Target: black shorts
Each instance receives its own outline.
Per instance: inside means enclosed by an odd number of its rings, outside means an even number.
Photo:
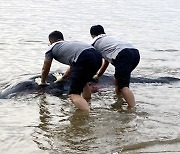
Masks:
[[[119,90],[123,88],[124,87],[129,87],[130,82],[131,72],[135,69],[138,64],[140,60],[140,55],[138,50],[136,49],[127,49],[129,48],[122,50],[117,56],[115,60],[114,59],[112,64],[113,64],[115,68],[115,73],[114,75],[115,77],[118,81],[118,86]]]
[[[73,63],[72,67],[72,71],[70,77],[71,83],[70,87],[70,91],[69,94],[81,94],[83,91],[84,86],[88,83],[97,72],[100,68],[102,64],[102,58],[101,54],[94,49],[95,48],[89,48],[91,49],[87,49],[82,52],[75,63]]]

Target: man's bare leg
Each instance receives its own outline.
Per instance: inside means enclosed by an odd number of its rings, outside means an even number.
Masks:
[[[118,81],[119,80],[115,79],[115,90],[116,96],[118,99],[122,99],[123,96],[122,96],[121,92],[118,87]]]
[[[133,108],[135,105],[135,100],[134,95],[130,89],[128,88],[130,87],[125,87],[121,89],[121,92],[123,97],[126,101],[128,105],[128,108]]]
[[[130,87],[124,87],[120,90],[119,91],[118,85],[118,81],[119,80],[115,79],[115,91],[118,98],[121,98],[121,94],[123,98],[124,98],[128,105],[128,108],[133,108],[135,105],[135,100],[134,95],[130,89],[128,88]]]
[[[74,105],[79,109],[85,111],[90,112],[90,108],[88,103],[84,98],[77,94],[70,94],[69,96]]]
[[[91,89],[87,83],[83,89],[82,96],[86,101],[89,101],[91,98]]]

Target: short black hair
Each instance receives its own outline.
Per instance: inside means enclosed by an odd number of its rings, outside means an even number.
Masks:
[[[93,35],[97,36],[101,34],[105,34],[105,32],[103,26],[99,25],[95,25],[91,27],[90,30],[90,34]]]
[[[49,34],[49,38],[52,38],[64,40],[63,34],[59,31],[54,31]]]

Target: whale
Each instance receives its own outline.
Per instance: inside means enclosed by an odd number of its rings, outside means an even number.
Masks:
[[[59,96],[70,93],[69,92],[70,86],[70,78],[67,78],[67,79],[60,82],[55,83],[56,79],[56,77],[52,74],[55,72],[50,72],[52,73],[49,73],[46,79],[47,82],[51,84],[46,86],[41,86],[37,84],[35,80],[40,77],[42,76],[40,74],[36,75],[24,81],[22,81],[12,86],[9,86],[4,89],[0,92],[0,99],[8,99],[21,95],[37,93],[45,93],[57,96]],[[130,83],[152,84],[170,84],[175,82],[179,82],[180,80],[179,78],[171,77],[148,78],[147,78],[143,77],[131,77]],[[89,84],[92,90],[92,92],[96,92],[101,89],[106,88],[110,88],[108,87],[114,86],[114,77],[113,75],[108,73],[104,73],[99,79],[98,81],[91,79],[93,80],[89,82]],[[63,74],[64,73],[60,71],[59,73]]]
[[[55,82],[57,78],[53,75],[55,73],[53,72],[51,73],[49,73],[46,79],[46,82],[50,84],[49,85],[43,86],[38,85],[38,84],[36,81],[36,79],[41,77],[41,75],[37,75],[30,78],[26,80],[13,85],[13,86],[11,85],[7,87],[0,92],[0,99],[7,99],[15,97],[20,95],[38,93],[44,93],[51,94],[56,96],[60,96],[69,93],[71,81],[70,78],[68,78],[62,81],[55,83]],[[101,80],[96,81],[92,79],[92,80],[89,84],[92,90],[92,92],[96,92],[99,89],[107,87],[113,85],[113,76],[107,75],[103,75],[103,77],[99,79]],[[62,72],[58,72],[58,73],[63,74]]]

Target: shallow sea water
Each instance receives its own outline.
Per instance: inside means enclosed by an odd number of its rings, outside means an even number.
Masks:
[[[75,109],[66,96],[60,97],[54,96],[47,94],[29,94],[9,99],[0,99],[0,153],[3,154],[71,154],[117,154],[121,153],[126,154],[137,154],[141,153],[146,154],[176,154],[180,153],[180,94],[180,82],[172,82],[168,84],[150,83],[135,83],[131,84],[131,88],[134,92],[137,104],[134,111],[121,110],[118,106],[112,107],[115,102],[113,87],[104,88],[92,95],[91,105],[92,111],[87,115]],[[133,73],[132,77],[145,77],[149,78],[168,77],[180,78],[180,46],[179,42],[180,38],[180,1],[176,0],[168,0],[164,1],[156,0],[129,0],[125,1],[121,0],[111,0],[113,1],[101,0],[97,1],[93,0],[80,1],[64,0],[46,0],[42,1],[38,0],[8,0],[4,1],[0,0],[0,27],[1,31],[0,40],[0,89],[3,90],[7,87],[25,80],[40,73],[43,62],[45,52],[48,46],[48,34],[54,30],[59,30],[63,32],[66,40],[78,40],[90,43],[91,39],[89,33],[89,28],[95,24],[101,24],[105,27],[106,33],[119,36],[127,40],[140,50],[141,56],[141,62]],[[53,61],[52,71],[59,69],[66,70],[66,66]],[[113,67],[111,65],[106,72],[114,74]]]

